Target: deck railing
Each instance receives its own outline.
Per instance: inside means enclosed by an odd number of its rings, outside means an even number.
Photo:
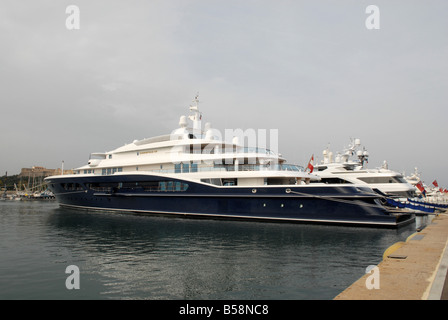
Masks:
[[[178,165],[174,168],[166,169],[156,169],[146,170],[141,167],[139,171],[143,172],[145,171],[149,172],[168,173],[187,173],[219,171],[220,172],[247,171],[282,171],[305,172],[304,167],[298,165],[290,164],[270,164],[266,165],[256,164],[242,164],[238,165],[232,164],[216,164],[212,166],[206,166],[196,165],[193,163],[188,163],[184,164]],[[101,172],[95,172],[94,175],[113,175],[115,172],[120,173],[127,171],[122,167],[117,168],[112,168],[116,170],[111,170],[111,168],[105,168],[101,169]],[[76,172],[75,170],[75,174],[79,174],[82,172]],[[84,173],[90,173],[89,171]],[[100,169],[96,169],[96,171]]]
[[[291,164],[277,164],[271,165],[249,164],[236,165],[232,164],[221,164],[219,165],[209,166],[205,166],[189,167],[181,166],[181,169],[167,169],[149,170],[153,172],[168,173],[179,173],[198,172],[202,172],[219,171],[223,172],[234,171],[288,171],[303,172],[305,167]]]

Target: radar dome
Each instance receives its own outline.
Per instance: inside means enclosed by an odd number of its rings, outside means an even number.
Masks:
[[[179,125],[182,129],[183,128],[187,127],[187,120],[186,116],[181,116],[179,121]]]

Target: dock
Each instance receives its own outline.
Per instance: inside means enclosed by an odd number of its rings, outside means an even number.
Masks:
[[[448,265],[448,214],[445,212],[434,217],[430,224],[420,231],[413,234],[405,241],[394,244],[385,251],[381,262],[377,265],[378,269],[370,271],[334,298],[334,300],[448,300],[448,281],[447,277]],[[375,280],[373,273],[377,272],[377,287],[371,285]]]

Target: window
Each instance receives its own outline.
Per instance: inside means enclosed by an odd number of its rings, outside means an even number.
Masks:
[[[398,183],[407,183],[407,181],[401,176],[396,176],[395,179],[396,181],[397,179]]]
[[[224,186],[232,186],[237,185],[237,180],[235,179],[223,179],[223,181],[222,182]]]
[[[188,184],[180,181],[173,181],[170,180],[166,181],[144,181],[122,182],[115,182],[87,183],[86,187],[94,191],[99,192],[108,192],[131,193],[161,192],[172,192],[176,191],[178,192],[182,192],[187,190],[189,186]],[[84,190],[81,185],[72,186],[75,184],[63,184],[63,188],[67,190]]]
[[[348,181],[340,178],[323,178],[322,177],[321,182],[328,184],[349,184],[352,183]],[[318,180],[317,182],[319,182]]]
[[[395,177],[364,177],[358,179],[360,180],[370,184],[390,183],[402,183],[402,181],[401,181]]]
[[[185,191],[188,189],[189,185],[186,183],[178,181],[160,181],[158,191],[166,192],[179,191]]]
[[[223,186],[221,185],[227,186],[236,185],[236,179],[225,179],[221,180],[220,178],[213,178],[209,179],[201,179],[201,182],[219,186]]]
[[[111,192],[114,187],[115,189],[118,185],[118,183],[92,183],[90,184],[89,185],[90,189],[97,192]]]
[[[81,184],[75,183],[62,183],[61,185],[63,189],[67,190],[68,191],[80,191],[84,190],[83,186]]]
[[[123,170],[123,168],[122,167],[118,167],[116,168],[103,168],[102,171],[102,175],[109,175],[113,174],[117,172],[122,172]],[[90,171],[90,169],[88,173],[92,173]],[[93,171],[92,171],[93,173],[95,172]]]
[[[181,164],[179,163],[177,164],[175,164],[175,173],[181,173]]]

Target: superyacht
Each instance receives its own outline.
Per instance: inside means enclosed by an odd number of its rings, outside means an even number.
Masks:
[[[197,95],[189,108],[190,116],[181,116],[178,127],[169,134],[138,140],[108,152],[92,154],[87,164],[74,170],[74,174],[54,176],[44,179],[62,207],[148,214],[158,214],[179,216],[315,223],[392,227],[397,227],[413,221],[414,216],[405,212],[384,207],[380,202],[381,196],[366,185],[347,184],[343,185],[321,183],[318,176],[305,171],[303,167],[287,163],[282,155],[266,148],[245,146],[244,139],[233,138],[229,141],[223,138],[207,123],[202,129],[202,113],[199,109],[199,101]]]

